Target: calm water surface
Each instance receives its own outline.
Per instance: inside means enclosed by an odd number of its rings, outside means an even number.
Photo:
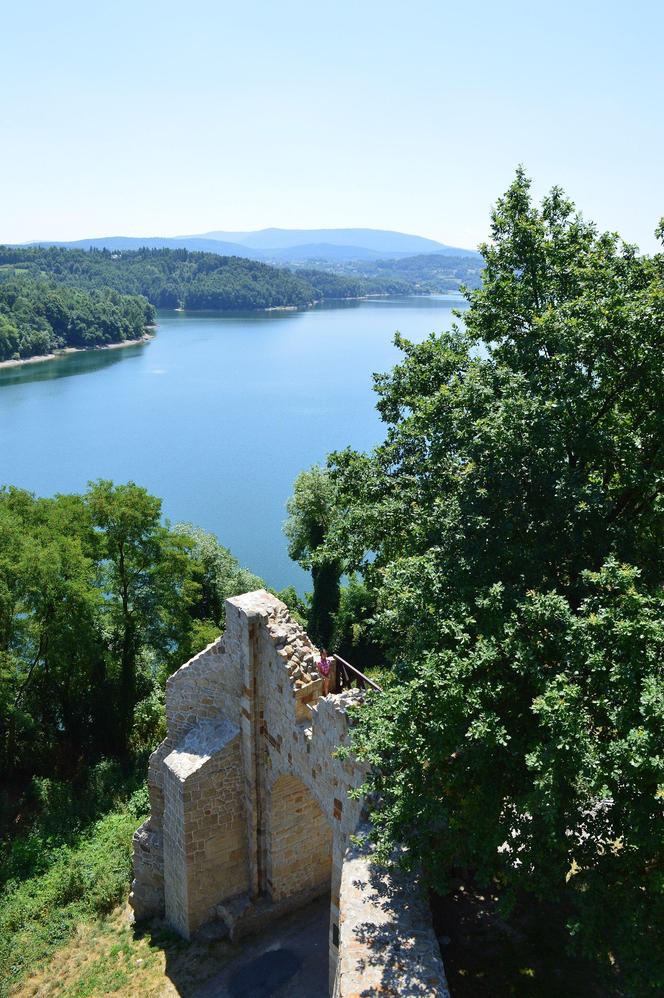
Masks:
[[[308,578],[289,560],[282,531],[286,501],[299,471],[323,460],[329,451],[350,445],[366,450],[381,440],[384,432],[374,408],[371,373],[388,370],[401,356],[391,342],[396,329],[414,341],[451,326],[453,308],[465,307],[462,299],[443,296],[344,303],[300,312],[277,312],[240,315],[160,312],[157,337],[148,344],[116,350],[68,355],[59,360],[0,371],[0,483],[10,483],[43,495],[84,490],[89,480],[104,477],[120,482],[132,479],[163,499],[164,514],[173,521],[187,520],[214,532],[241,561],[277,588],[291,583],[307,589]]]

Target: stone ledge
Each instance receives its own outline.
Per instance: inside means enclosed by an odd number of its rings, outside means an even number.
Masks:
[[[188,732],[182,741],[164,760],[164,764],[180,781],[184,781],[208,762],[214,756],[222,750],[239,735],[240,730],[238,726],[227,720],[214,721],[203,721]]]
[[[278,901],[273,901],[268,897],[263,896],[252,900],[248,894],[242,894],[216,905],[217,920],[225,926],[225,931],[232,942],[236,942],[251,934],[257,933],[276,920],[306,905],[317,898],[328,893],[329,884],[300,891]]]
[[[339,952],[334,998],[371,998],[392,995],[402,998],[450,998],[442,960],[432,924],[429,908],[416,878],[395,870],[373,865],[370,846],[362,845],[350,848],[343,865],[339,909]]]
[[[275,605],[283,606],[284,605],[275,597],[264,589],[259,589],[234,597],[228,598],[225,602],[227,606],[232,606],[249,620],[257,619],[267,620]]]

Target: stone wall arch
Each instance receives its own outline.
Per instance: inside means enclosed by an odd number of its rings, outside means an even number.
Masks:
[[[280,902],[288,898],[299,898],[303,903],[330,891],[332,867],[333,829],[319,802],[305,783],[296,774],[283,772],[273,779],[267,796],[265,845],[267,890],[273,902]]]
[[[316,770],[314,765],[308,768],[298,764],[299,760],[291,756],[292,762],[280,757],[269,756],[269,772],[266,779],[266,794],[272,795],[274,791],[274,785],[281,779],[285,777],[293,777],[303,785],[323,814],[330,829],[334,830],[333,810],[328,794],[318,785],[314,775]]]

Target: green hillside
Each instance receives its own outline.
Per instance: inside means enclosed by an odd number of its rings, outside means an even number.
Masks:
[[[226,257],[215,254],[165,249],[146,249],[124,252],[72,250],[55,247],[0,247],[0,275],[4,270],[6,276],[21,274],[48,279],[58,284],[88,290],[110,288],[123,294],[142,295],[154,306],[165,308],[248,310],[284,307],[305,307],[324,298],[353,298],[379,293],[406,293],[411,286],[390,274],[368,278],[352,275],[333,275],[313,270],[295,274],[289,270],[238,257]]]

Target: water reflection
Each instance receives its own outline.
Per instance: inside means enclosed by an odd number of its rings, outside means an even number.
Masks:
[[[144,342],[135,345],[112,349],[87,350],[73,353],[63,354],[51,360],[24,364],[16,367],[0,368],[0,387],[10,385],[53,380],[101,370],[133,357],[139,356],[148,344]]]
[[[385,309],[428,309],[440,311],[441,307],[458,308],[467,308],[467,302],[459,293],[452,294],[428,294],[401,296],[373,296],[361,299],[330,300],[313,305],[313,310],[348,309],[370,306]]]

